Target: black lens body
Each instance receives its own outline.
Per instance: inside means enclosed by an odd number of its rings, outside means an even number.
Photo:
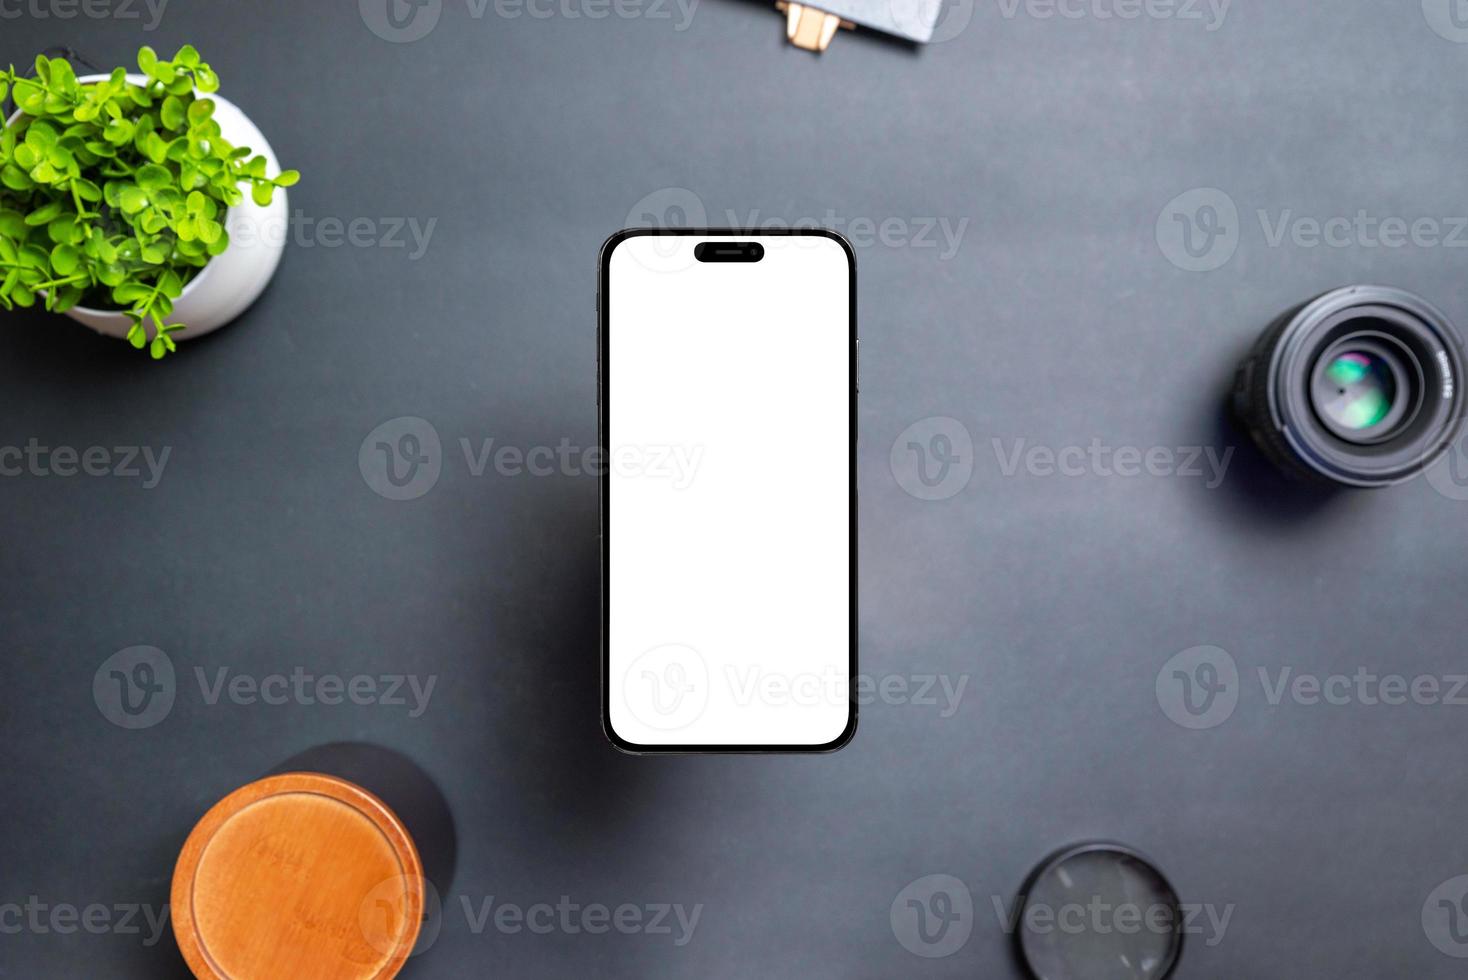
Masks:
[[[1459,334],[1447,318],[1427,302],[1405,291],[1387,287],[1353,286],[1334,290],[1285,313],[1266,330],[1238,371],[1234,393],[1235,411],[1263,452],[1287,473],[1311,481],[1366,488],[1389,486],[1416,477],[1447,450],[1460,430],[1464,414],[1464,352]]]

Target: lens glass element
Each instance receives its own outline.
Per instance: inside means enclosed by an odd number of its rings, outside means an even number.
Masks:
[[[1348,351],[1335,356],[1325,370],[1325,379],[1335,388],[1328,398],[1322,399],[1320,410],[1340,427],[1355,431],[1369,429],[1381,423],[1390,413],[1397,396],[1397,385],[1391,368],[1383,358],[1364,351]]]
[[[1137,854],[1112,845],[1084,845],[1047,862],[1031,876],[1021,900],[1019,943],[1021,956],[1033,980],[1161,980],[1171,974],[1181,949],[1181,910],[1178,898],[1161,873]]]

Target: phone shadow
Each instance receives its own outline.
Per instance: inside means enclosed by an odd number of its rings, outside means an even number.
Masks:
[[[668,760],[637,757],[616,749],[602,728],[601,567],[599,484],[594,476],[576,476],[548,480],[537,502],[537,510],[551,510],[561,516],[546,526],[538,563],[522,562],[520,574],[532,577],[516,584],[516,594],[555,598],[532,608],[511,608],[492,643],[530,652],[507,675],[481,676],[482,686],[514,684],[513,696],[495,695],[500,714],[494,731],[503,744],[516,747],[509,760],[521,806],[533,808],[537,818],[529,822],[530,833],[544,837],[547,846],[583,845],[589,849],[604,847],[607,832],[646,813],[668,771]],[[492,750],[502,756],[502,745]]]

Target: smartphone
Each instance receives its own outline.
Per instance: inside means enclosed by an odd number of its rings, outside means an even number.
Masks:
[[[601,557],[603,725],[613,744],[629,752],[814,752],[838,749],[854,735],[857,716],[851,692],[857,669],[855,448],[858,357],[855,256],[845,238],[824,230],[741,231],[646,229],[619,231],[602,248],[599,266],[598,396],[601,467]]]

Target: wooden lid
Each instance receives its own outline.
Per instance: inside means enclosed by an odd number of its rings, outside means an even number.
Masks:
[[[416,942],[423,914],[424,888],[420,859],[408,832],[393,812],[376,797],[352,783],[319,773],[294,773],[265,778],[233,792],[203,816],[184,845],[174,873],[171,898],[174,933],[189,968],[200,980],[278,980],[285,977],[309,977],[316,980],[383,980],[396,976]]]

